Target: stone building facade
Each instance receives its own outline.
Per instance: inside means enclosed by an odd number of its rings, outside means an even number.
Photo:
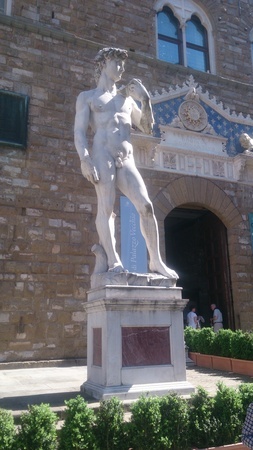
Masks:
[[[0,103],[5,93],[16,93],[28,102],[27,145],[17,146],[3,140],[4,127],[8,125],[4,108],[0,112],[0,182],[1,278],[0,291],[0,362],[86,357],[86,296],[94,263],[91,247],[98,240],[95,226],[96,198],[93,186],[82,177],[78,157],[72,140],[76,98],[79,92],[95,86],[93,75],[93,59],[99,49],[108,46],[124,47],[130,52],[121,84],[135,77],[140,78],[151,93],[156,123],[152,137],[133,132],[137,163],[144,178],[154,206],[159,225],[161,252],[168,262],[181,275],[178,285],[183,287],[184,297],[196,303],[198,309],[209,321],[209,304],[215,301],[223,310],[225,326],[235,329],[251,330],[253,318],[253,272],[251,215],[253,211],[253,153],[245,153],[239,139],[243,132],[253,137],[253,66],[252,57],[253,27],[252,0],[230,1],[219,0],[133,1],[112,0],[102,1],[57,0],[50,2],[43,0],[5,0],[0,3]],[[167,9],[178,22],[183,34],[187,21],[194,15],[207,30],[210,67],[205,71],[187,67],[186,61],[176,64],[158,58],[157,14]],[[120,192],[115,208],[117,234],[120,235]],[[187,44],[183,36],[183,55],[188,55]]]

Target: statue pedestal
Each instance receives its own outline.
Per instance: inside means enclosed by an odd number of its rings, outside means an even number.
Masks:
[[[106,285],[89,291],[87,306],[88,350],[87,359],[87,380],[80,389],[97,399],[104,399],[116,396],[122,399],[135,399],[144,393],[151,395],[164,395],[171,391],[182,395],[191,393],[195,390],[186,380],[186,371],[183,326],[183,309],[187,301],[182,299],[182,288],[161,286]]]

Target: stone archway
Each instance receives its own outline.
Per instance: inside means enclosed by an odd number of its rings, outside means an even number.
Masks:
[[[173,209],[184,204],[194,204],[202,206],[208,209],[220,218],[228,230],[237,226],[243,220],[238,210],[227,194],[213,181],[202,178],[187,176],[183,176],[171,182],[157,195],[153,201],[155,209],[156,215],[159,221],[164,220],[168,213]]]
[[[229,284],[229,289],[219,289],[223,294],[217,298],[223,298],[223,305],[226,317],[226,326],[234,328],[234,317],[236,313],[233,303],[233,280],[236,280],[236,268],[235,241],[239,225],[243,220],[239,212],[227,194],[213,181],[201,178],[187,176],[183,176],[171,182],[158,194],[154,200],[154,205],[160,228],[160,235],[164,240],[164,248],[166,245],[166,233],[164,233],[164,225],[168,220],[170,211],[175,213],[178,208],[185,208],[189,211],[190,209],[198,211],[204,210],[210,213],[206,222],[202,221],[202,227],[206,225],[205,236],[212,236],[206,232],[207,228],[213,232],[212,238],[206,238],[206,242],[210,241],[212,243],[217,240],[218,235],[223,236],[223,239],[219,241],[218,247],[222,245],[224,250],[220,253],[226,254],[226,262],[223,267],[224,275],[220,282],[222,287]],[[212,280],[216,283],[220,270],[214,276],[214,271]],[[210,306],[210,299],[207,294],[208,303]],[[188,251],[190,251],[190,244],[185,243],[189,247]],[[229,260],[229,255],[235,256]],[[217,253],[213,261],[217,260]],[[224,230],[222,235],[221,230],[222,226]],[[221,261],[216,267],[220,267]],[[173,238],[176,240],[176,233]],[[227,271],[227,275],[225,277],[225,271]],[[217,223],[220,222],[221,228]],[[230,282],[230,273],[232,282]],[[213,290],[209,287],[210,292]],[[214,286],[211,282],[210,286]]]

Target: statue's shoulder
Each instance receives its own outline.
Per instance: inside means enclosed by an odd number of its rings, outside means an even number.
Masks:
[[[92,90],[83,91],[78,95],[77,100],[77,105],[81,105],[80,106],[86,103],[90,103],[94,97],[96,93],[96,89],[92,89]]]

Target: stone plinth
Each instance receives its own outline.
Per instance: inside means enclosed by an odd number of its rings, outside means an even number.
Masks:
[[[182,394],[188,394],[194,390],[186,380],[185,354],[183,330],[183,320],[182,311],[187,301],[182,299],[182,288],[158,286],[108,285],[91,290],[88,294],[87,313],[88,341],[87,370],[87,381],[80,388],[97,399],[103,399],[116,396],[122,399],[131,399],[138,398],[143,392],[152,395],[163,395],[169,392],[176,392]]]

